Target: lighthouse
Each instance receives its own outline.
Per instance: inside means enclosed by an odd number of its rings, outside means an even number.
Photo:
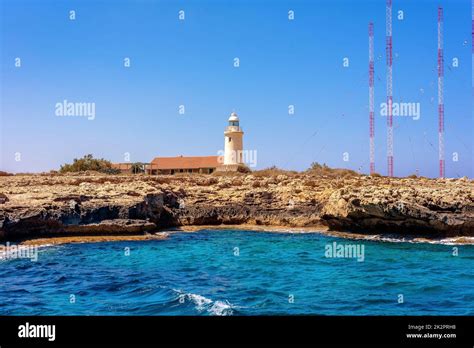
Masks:
[[[225,129],[224,134],[225,141],[224,152],[224,165],[226,166],[237,167],[244,164],[243,157],[243,132],[239,124],[239,119],[238,115],[234,112],[232,112],[228,120],[228,125]]]

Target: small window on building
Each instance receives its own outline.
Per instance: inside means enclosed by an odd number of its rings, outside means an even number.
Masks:
[[[230,138],[229,136],[228,141],[231,142],[231,137]]]

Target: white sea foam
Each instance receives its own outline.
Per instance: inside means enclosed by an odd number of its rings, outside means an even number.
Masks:
[[[201,311],[205,310],[208,305],[212,304],[213,301],[212,300],[200,295],[196,294],[188,293],[190,294],[186,294],[186,297],[191,301],[196,304],[196,309],[200,311]]]
[[[180,296],[184,296],[186,300],[187,300],[195,304],[195,308],[200,312],[206,311],[211,315],[221,316],[225,316],[232,315],[234,307],[228,300],[222,301],[214,301],[201,295],[192,293],[185,293],[179,290],[173,290],[180,294]]]
[[[234,307],[226,300],[224,301],[215,301],[212,305],[210,309],[208,310],[211,314],[219,316],[223,316],[232,315],[233,313],[233,309]]]
[[[430,244],[453,245],[474,245],[474,237],[467,237],[463,236],[440,239],[435,239],[420,237],[406,237],[394,235],[374,234],[362,234],[345,232],[302,229],[301,230],[293,228],[289,229],[282,229],[257,230],[271,233],[285,233],[298,235],[299,234],[319,234],[325,236],[354,240],[368,240],[378,242],[403,243],[409,243],[418,244],[425,243]]]
[[[474,237],[454,237],[450,238],[447,238],[435,241],[427,241],[427,243],[438,244],[453,245],[468,244],[474,244]]]
[[[474,245],[474,237],[469,237],[465,236],[445,238],[441,239],[432,239],[424,237],[407,237],[391,235],[370,235],[354,234],[331,231],[332,232],[315,232],[323,235],[328,236],[339,238],[355,240],[367,240],[377,242],[402,243],[420,244],[425,243],[429,244],[452,245]]]
[[[411,243],[415,244],[424,243],[430,244],[451,245],[469,245],[474,244],[474,237],[456,237],[440,239],[434,239],[420,238],[422,237],[410,239],[406,238],[386,237],[377,237],[372,239],[375,241],[389,242],[400,243]]]

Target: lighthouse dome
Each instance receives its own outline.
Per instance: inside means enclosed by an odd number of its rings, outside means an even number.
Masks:
[[[234,112],[232,112],[229,118],[229,121],[234,121],[238,122],[239,120],[238,115]]]

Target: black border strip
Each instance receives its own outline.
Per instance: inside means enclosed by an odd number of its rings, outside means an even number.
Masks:
[[[146,344],[187,344],[191,345],[228,344],[314,344],[318,343],[351,345],[358,344],[427,345],[474,346],[474,317],[466,316],[449,317],[445,316],[316,316],[207,317],[163,316],[150,317],[144,316],[62,316],[58,317],[46,316],[0,316],[0,344],[2,348],[14,345],[23,346],[36,343],[55,345],[62,344],[82,345],[87,344],[141,345]],[[46,338],[18,338],[19,326],[26,323],[40,325],[56,325],[56,340],[50,343]],[[455,333],[457,338],[407,338],[407,333]],[[409,330],[407,325],[431,325],[431,330]],[[455,329],[434,329],[438,325],[456,325]]]

